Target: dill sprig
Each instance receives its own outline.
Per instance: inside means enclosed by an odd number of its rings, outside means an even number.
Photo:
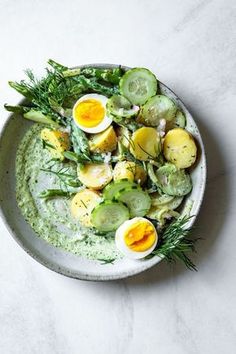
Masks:
[[[165,257],[166,260],[170,262],[176,262],[176,260],[180,260],[191,270],[198,270],[192,261],[186,254],[190,252],[195,252],[195,243],[200,239],[192,239],[188,238],[189,233],[191,229],[186,227],[187,224],[192,217],[193,216],[185,216],[180,218],[168,225],[163,232],[161,238],[161,242],[156,249],[152,252],[151,256],[158,256],[162,258]]]
[[[65,167],[62,167],[58,169],[54,169],[52,168],[56,165],[54,164],[47,168],[41,168],[40,170],[47,173],[57,176],[60,182],[60,187],[63,191],[63,187],[65,187],[67,192],[69,187],[76,188],[80,187],[82,185],[81,184],[76,174],[69,173],[69,168]]]
[[[117,259],[113,258],[115,259],[104,259],[101,258],[97,260],[100,261],[102,265],[110,264],[114,264],[114,261]]]

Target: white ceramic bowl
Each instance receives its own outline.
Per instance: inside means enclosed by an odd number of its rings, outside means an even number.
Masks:
[[[24,135],[32,123],[22,118],[15,114],[11,114],[7,120],[2,130],[0,138],[0,209],[2,218],[14,238],[23,249],[36,260],[45,266],[52,270],[67,276],[80,279],[101,281],[106,280],[122,279],[136,274],[146,270],[162,260],[158,257],[153,257],[152,259],[135,261],[124,259],[117,261],[113,264],[102,265],[98,262],[82,258],[52,246],[37,236],[30,226],[25,221],[16,203],[15,188],[16,183],[15,178],[15,158],[18,145]],[[194,136],[199,146],[199,152],[198,161],[192,173],[193,187],[191,194],[185,200],[193,199],[193,205],[191,213],[194,217],[189,222],[187,226],[192,226],[199,211],[202,201],[204,193],[206,178],[206,164],[204,148],[200,133],[193,118],[185,106],[177,96],[167,87],[160,82],[161,91],[175,101],[185,113],[187,120],[187,128]],[[85,66],[90,66],[104,68],[116,67],[118,65],[106,64],[91,64]]]

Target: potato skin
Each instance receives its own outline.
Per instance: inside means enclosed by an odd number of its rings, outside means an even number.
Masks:
[[[94,207],[98,205],[101,200],[101,199],[100,195],[96,192],[92,190],[88,189],[84,189],[84,190],[79,191],[73,198],[71,202],[71,213],[73,217],[79,220],[81,224],[87,227],[91,227],[92,225],[90,220],[91,212],[94,208]]]
[[[47,143],[53,146],[55,148],[48,148],[53,157],[63,160],[64,159],[63,152],[69,149],[70,144],[69,141],[69,134],[65,132],[63,132],[59,130],[54,130],[46,128],[44,128],[41,132],[41,139],[45,141]]]
[[[146,173],[142,166],[139,165],[134,162],[128,161],[121,161],[116,164],[114,169],[113,172],[113,178],[114,180],[127,179],[131,181],[134,181],[139,183],[142,184],[146,181]]]
[[[117,145],[117,137],[114,128],[111,126],[101,133],[95,134],[90,138],[89,145],[91,151],[94,152],[100,153],[111,152],[115,150]]]
[[[143,127],[138,129],[132,134],[130,148],[131,153],[138,159],[142,161],[145,161],[156,158],[158,156],[160,148],[160,138],[158,133],[156,129],[151,127]]]
[[[163,148],[164,155],[167,161],[173,163],[176,167],[181,168],[187,168],[194,164],[196,160],[197,156],[197,147],[194,140],[192,135],[184,129],[180,128],[176,128],[170,130],[166,135],[164,139]]]
[[[113,178],[111,165],[106,164],[86,164],[86,165],[82,167],[78,167],[77,173],[79,179],[86,187],[97,190],[103,189],[112,179]]]

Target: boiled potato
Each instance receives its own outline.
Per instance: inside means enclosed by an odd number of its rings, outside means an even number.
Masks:
[[[169,131],[165,136],[163,145],[164,153],[166,160],[172,163],[179,168],[187,168],[191,166],[195,162],[197,155],[197,147],[193,138],[191,134],[184,129],[180,128],[176,128]]]
[[[111,152],[116,149],[117,143],[117,137],[113,127],[111,126],[101,133],[95,134],[90,138],[89,144],[91,152],[96,152],[100,153],[104,152]]]
[[[144,161],[151,160],[149,159],[154,159],[158,156],[160,148],[160,138],[158,133],[156,129],[149,127],[142,127],[137,130],[132,134],[130,146],[130,150],[133,155],[138,159]]]
[[[73,217],[79,220],[81,224],[87,227],[91,227],[92,225],[90,219],[91,213],[95,206],[97,206],[101,200],[101,199],[100,195],[96,192],[88,189],[84,189],[84,190],[79,191],[73,198],[71,202],[71,213]]]
[[[118,132],[119,140],[122,144],[122,145],[128,149],[130,144],[131,134],[131,133],[126,127],[122,126],[121,125],[118,129]]]
[[[146,173],[142,166],[139,165],[134,162],[128,161],[121,161],[116,164],[113,172],[113,176],[114,180],[127,179],[131,181],[134,181],[139,183],[142,184],[146,181]]]
[[[46,128],[44,128],[41,132],[41,139],[45,141],[48,144],[48,148],[53,157],[62,160],[64,159],[63,152],[69,149],[69,144],[70,146],[69,139],[69,135],[68,133],[57,130],[53,130]]]
[[[78,167],[78,172],[77,170],[79,180],[87,187],[90,188],[97,190],[103,189],[112,179],[112,169],[110,165],[106,164],[86,164],[86,165],[82,167]]]

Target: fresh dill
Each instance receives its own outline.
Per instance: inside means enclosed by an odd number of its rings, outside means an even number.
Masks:
[[[102,265],[113,264],[114,264],[115,258],[111,259],[105,259],[99,258],[98,261],[100,261]]]
[[[164,230],[161,236],[161,242],[155,250],[151,254],[151,256],[158,256],[162,258],[164,257],[168,262],[176,262],[176,260],[180,260],[191,270],[197,270],[196,266],[192,261],[186,254],[190,252],[195,252],[195,244],[200,239],[192,239],[188,238],[189,233],[190,229],[185,227],[187,224],[192,217],[193,216],[185,216],[179,218],[167,226]]]

